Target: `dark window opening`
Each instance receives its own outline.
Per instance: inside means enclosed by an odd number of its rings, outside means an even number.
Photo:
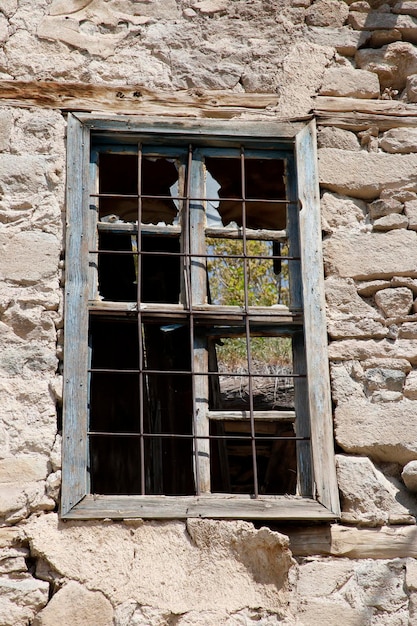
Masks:
[[[128,148],[133,154],[102,149],[94,158],[96,176],[91,197],[98,219],[90,251],[90,268],[95,278],[95,290],[90,308],[89,467],[91,491],[97,494],[196,495],[208,492],[255,495],[299,494],[300,441],[309,455],[309,431],[298,426],[296,412],[303,403],[296,399],[305,379],[302,350],[294,349],[291,338],[302,330],[301,318],[290,312],[291,296],[299,289],[291,277],[299,268],[299,257],[290,255],[292,243],[288,240],[289,204],[286,187],[287,167],[285,159],[252,150],[234,149],[233,156],[212,156],[213,149],[185,155],[183,148],[169,151],[141,145]]]

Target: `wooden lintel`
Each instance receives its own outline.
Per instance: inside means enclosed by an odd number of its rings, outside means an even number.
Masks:
[[[408,104],[393,100],[382,100],[336,97],[317,96],[313,110],[319,124],[336,126],[353,130],[363,130],[373,125],[377,126],[381,132],[396,127],[417,126],[417,104]]]
[[[158,92],[134,85],[121,86],[49,81],[0,81],[0,99],[9,105],[20,106],[37,106],[72,111],[93,111],[123,114],[142,114],[151,115],[166,114],[196,117],[230,117],[243,112],[265,111],[267,107],[276,106],[278,99],[277,94],[265,93],[241,93],[195,89],[166,92]]]
[[[301,528],[278,529],[290,536],[290,546],[292,553],[296,556],[330,556],[357,559],[387,559],[411,557],[417,559],[417,526],[413,525],[384,527],[378,528],[362,528],[345,526],[334,524],[329,526],[321,526]]]

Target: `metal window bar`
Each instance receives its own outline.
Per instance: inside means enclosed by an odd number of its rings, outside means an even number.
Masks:
[[[239,440],[248,441],[253,439],[257,441],[268,441],[272,440],[281,441],[310,441],[310,437],[295,436],[259,435],[251,436],[226,434],[228,435],[201,435],[197,438],[204,440]],[[167,438],[178,439],[176,438],[195,440],[195,434],[167,433],[148,433],[144,432],[140,433],[128,432],[88,431],[88,435],[93,436],[113,437],[114,436],[129,438],[163,438]]]
[[[138,330],[139,370],[139,415],[140,439],[140,461],[141,483],[141,494],[145,496],[146,490],[145,461],[145,441],[143,436],[144,428],[144,358],[143,349],[144,343],[141,308],[141,287],[142,263],[141,244],[142,201],[141,190],[142,192],[142,144],[138,144],[138,233],[137,246],[138,250],[137,255],[137,282]]]
[[[268,203],[289,205],[291,201],[282,199],[250,198],[234,197],[224,196],[222,200],[251,203],[255,202],[268,204]],[[134,194],[124,194],[94,193],[89,195],[93,197],[111,199],[138,199],[138,195]],[[142,194],[141,199],[165,199],[181,201],[187,201],[187,196],[181,196],[179,195],[175,196]],[[193,195],[193,200],[204,202],[216,202],[220,199],[217,197],[212,197]]]

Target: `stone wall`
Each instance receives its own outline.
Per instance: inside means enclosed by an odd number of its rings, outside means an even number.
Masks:
[[[58,109],[1,101],[0,116],[0,622],[4,626],[101,626],[282,624],[286,626],[368,626],[411,626],[417,622],[417,538],[411,531],[417,516],[417,123],[417,9],[413,1],[401,0],[0,0],[0,80],[51,81],[143,86],[155,90],[210,89],[277,94],[277,104],[267,112],[278,117],[301,117],[331,101],[333,109],[356,110],[360,100],[368,112],[385,102],[396,112],[390,116],[370,113],[359,120],[317,114],[330,359],[339,485],[343,512],[337,541],[328,542],[329,526],[319,527],[320,541],[311,544],[309,527],[264,527],[245,522],[188,521],[64,522],[59,520],[62,334],[63,226],[65,219],[65,114]],[[390,531],[386,549],[372,547],[386,526]],[[366,547],[358,537],[365,526]]]

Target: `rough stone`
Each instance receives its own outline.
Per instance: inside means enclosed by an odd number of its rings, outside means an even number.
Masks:
[[[366,49],[360,50],[356,53],[355,57],[358,67],[378,74],[382,90],[386,88],[401,90],[405,88],[407,77],[411,74],[417,73],[417,51],[415,47],[412,43],[402,42],[395,42],[378,49]],[[415,34],[417,30],[414,26]]]
[[[321,213],[323,230],[329,232],[340,227],[347,227],[355,229],[363,229],[365,225],[366,209],[366,204],[362,201],[326,192],[324,192],[321,202]]]
[[[310,26],[306,34],[306,39],[319,46],[330,46],[336,49],[339,54],[353,57],[358,49],[366,44],[370,37],[370,31],[355,31],[345,25],[339,28],[327,28]]]
[[[408,219],[409,223],[409,229],[413,230],[417,230],[417,200],[413,200],[408,202],[405,202],[404,207],[404,212]]]
[[[408,220],[407,216],[398,214],[392,214],[380,218],[374,221],[373,228],[374,231],[380,231],[384,232],[389,231],[395,229],[408,228]]]
[[[405,373],[401,371],[391,369],[379,368],[369,368],[365,374],[365,379],[368,390],[373,391],[384,389],[392,391],[402,391],[403,386],[405,379]]]
[[[362,382],[355,380],[351,363],[348,362],[344,363],[331,364],[331,368],[332,398],[337,403],[342,403],[354,397],[359,398],[364,398],[364,390]]]
[[[401,475],[402,478],[407,488],[408,489],[413,492],[417,492],[417,461],[411,461],[406,464]]]
[[[379,80],[376,74],[365,70],[356,70],[343,67],[339,68],[330,68],[326,70],[323,79],[323,83],[320,92],[323,95],[362,98],[378,98],[380,94]]]
[[[75,581],[70,581],[54,595],[48,604],[35,618],[33,622],[33,626],[57,626],[57,624],[64,626],[84,626],[87,624],[105,626],[113,626],[113,609],[111,604],[107,598],[101,593],[97,591],[90,591]]]
[[[327,126],[321,128],[318,134],[318,146],[328,148],[339,148],[345,150],[356,151],[360,151],[360,145],[356,135],[352,132],[334,127]]]
[[[390,278],[394,275],[399,276],[403,275],[416,276],[417,260],[417,234],[413,231],[402,229],[393,230],[385,233],[379,233],[345,232],[339,229],[327,240],[323,244],[326,275],[334,274],[343,277],[350,277],[360,280],[370,280]]]
[[[350,5],[350,11],[356,11],[360,12],[367,13],[371,10],[370,4],[365,0],[354,0]]]
[[[305,625],[334,626],[337,622],[347,626],[375,623],[379,626],[390,624],[397,626],[407,626],[407,607],[408,599],[404,586],[405,572],[402,560],[384,561],[367,560],[357,562],[341,558],[335,564],[334,560],[311,558],[300,565],[298,576],[298,590],[302,599],[296,607],[297,618]]]
[[[355,285],[352,280],[345,280],[335,277],[330,277],[325,280],[325,290],[326,298],[329,308],[329,314],[331,318],[337,317],[350,318],[352,317],[357,318],[366,317],[369,319],[382,319],[381,315],[358,295]]]
[[[41,480],[45,480],[47,473],[47,458],[40,455],[32,455],[27,454],[0,459],[0,484],[5,483],[17,482],[22,483]]]
[[[327,326],[329,335],[334,340],[339,339],[354,338],[359,339],[368,338],[381,339],[387,337],[389,334],[389,330],[384,325],[377,321],[369,319],[357,320],[339,320],[329,321]]]
[[[344,25],[349,13],[349,9],[345,3],[334,0],[316,0],[306,11],[306,15],[305,19],[307,24],[311,26],[317,26],[321,27],[325,26],[340,27]]]
[[[358,455],[368,456],[376,462],[394,462],[404,465],[410,461],[417,459],[417,425],[414,417],[416,409],[416,403],[409,400],[393,403],[382,403],[374,404],[365,399],[354,398],[338,405],[335,412],[336,440],[345,452]]]
[[[387,198],[385,199],[379,199],[369,204],[369,209],[370,215],[372,219],[377,219],[388,215],[401,213],[403,210],[403,204],[397,200],[393,198]]]
[[[12,235],[3,231],[0,235],[0,279],[28,285],[37,283],[57,277],[57,270],[60,251],[60,244],[56,237],[45,232],[27,231],[19,232]]]
[[[227,2],[224,0],[201,0],[203,1],[197,2],[192,5],[194,9],[196,9],[202,13],[210,15],[218,13],[225,13],[227,9]]]
[[[395,14],[403,14],[412,16],[417,17],[417,8],[414,0],[401,0],[395,4],[392,8],[392,12]]]
[[[375,391],[370,397],[371,402],[375,403],[384,402],[390,402],[388,403],[396,402],[400,402],[403,398],[403,393],[399,392],[384,390]]]
[[[44,455],[47,459],[54,444],[56,436],[56,408],[49,393],[47,380],[35,380],[33,374],[23,381],[18,377],[6,379],[5,375],[0,383],[0,423],[6,427],[8,436],[3,456],[15,455],[20,456],[24,452],[31,455]]]
[[[386,152],[406,154],[414,152],[417,152],[417,128],[412,128],[405,127],[401,128],[391,129],[384,133],[380,141],[380,145]]]
[[[278,109],[281,115],[292,117],[296,115],[301,115],[307,111],[311,110],[313,104],[312,95],[317,93],[322,82],[324,70],[335,52],[332,48],[297,41],[285,58],[282,65],[282,74],[279,79],[280,100]]]
[[[388,288],[391,286],[391,281],[387,280],[373,280],[369,281],[363,281],[357,282],[357,286],[356,284],[358,294],[364,297],[368,297],[372,296],[381,289]],[[397,286],[402,286],[401,284]]]
[[[405,316],[409,313],[413,303],[413,294],[411,290],[405,287],[401,287],[397,288],[393,288],[380,290],[375,295],[375,302],[387,317]]]
[[[411,75],[407,76],[406,83],[406,92],[407,100],[412,103],[413,103],[417,102],[417,74],[409,74]]]
[[[415,178],[415,172],[417,168],[417,154],[402,155],[396,154],[357,152],[326,148],[322,148],[318,150],[319,158],[319,168],[320,182],[323,187],[337,193],[367,200],[373,200],[377,198],[382,190],[388,188],[398,188],[403,186],[411,190],[416,190],[417,186]]]
[[[409,42],[416,43],[417,37],[415,32],[417,24],[417,20],[413,17],[409,15],[394,15],[389,13],[377,12],[373,12],[366,14],[361,12],[351,11],[349,14],[349,23],[354,29],[361,30],[367,30],[371,31],[380,30],[386,31],[397,30],[401,33],[403,39]]]
[[[376,30],[372,31],[371,37],[369,39],[369,46],[373,48],[379,48],[394,42],[402,40],[402,34],[400,30],[395,28],[387,30]]]
[[[413,371],[408,374],[404,388],[403,392],[405,397],[411,400],[417,400],[417,371]]]
[[[54,514],[30,519],[24,529],[31,543],[32,554],[47,560],[57,573],[102,593],[116,604],[134,600],[139,604],[177,613],[193,610],[209,610],[215,607],[219,610],[236,611],[246,608],[262,607],[266,610],[278,611],[288,604],[287,574],[292,564],[287,537],[266,528],[255,530],[252,524],[240,521],[232,522],[209,520],[189,520],[187,526],[180,521],[160,523],[146,522],[137,527],[120,523],[73,522],[61,523]]]
[[[12,114],[10,110],[5,109],[0,112],[0,151],[4,152],[8,150],[10,145],[10,140],[12,133],[13,125],[13,121]]]
[[[4,626],[27,626],[31,621],[36,613],[45,606],[48,600],[49,585],[46,581],[37,580],[27,574],[18,576],[20,578],[0,577],[0,623]]]
[[[403,324],[402,325],[399,331],[399,336],[400,338],[409,339],[413,339],[417,338],[417,322],[407,322]]]
[[[399,189],[397,190],[393,189],[385,188],[381,191],[380,198],[385,200],[390,199],[396,200],[402,203],[413,200],[417,199],[417,194],[413,191],[406,189]]]
[[[411,366],[408,360],[404,359],[386,358],[379,359],[375,359],[371,358],[362,362],[361,364],[364,370],[368,369],[377,368],[382,368],[395,370],[399,370],[407,374],[411,371]]]
[[[372,359],[407,359],[412,365],[417,364],[417,341],[408,339],[399,339],[394,342],[386,340],[378,340],[380,341],[368,340],[358,341],[350,339],[331,343],[328,349],[330,359],[337,361],[354,360],[366,361]]]
[[[390,283],[391,287],[406,287],[410,289],[414,294],[417,294],[417,279],[414,279],[406,276],[402,277],[395,276],[391,279]]]
[[[383,319],[378,312],[360,298],[352,281],[346,281],[331,277],[326,280],[325,284],[326,298],[328,306],[328,332],[333,339],[351,337],[361,338],[366,337],[382,338],[387,336],[388,330],[383,323]]]
[[[376,526],[385,524],[414,523],[413,515],[417,514],[417,503],[409,495],[399,481],[392,478],[388,478],[365,457],[351,457],[343,455],[337,455],[336,460],[338,481],[342,502],[342,521],[349,523],[358,523],[362,525]]]

